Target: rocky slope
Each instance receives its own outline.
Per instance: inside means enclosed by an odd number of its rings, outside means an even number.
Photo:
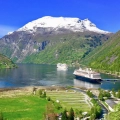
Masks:
[[[40,63],[55,64],[61,62],[69,64],[75,63],[79,63],[83,57],[84,58],[87,55],[98,46],[102,45],[109,37],[109,36],[101,34],[93,33],[89,32],[91,33],[86,32],[88,33],[79,33],[63,34],[59,36],[53,36],[49,37],[50,42],[46,47],[45,49],[40,52],[36,53],[26,57],[23,61],[23,62],[28,63],[35,63],[39,64]]]

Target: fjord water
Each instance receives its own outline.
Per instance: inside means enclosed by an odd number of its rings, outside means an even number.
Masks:
[[[56,65],[51,65],[43,64],[37,65],[39,64],[18,64],[18,68],[12,69],[0,69],[0,88],[15,87],[35,86],[53,86],[51,85],[66,86],[73,85],[81,87],[92,88],[99,88],[108,89],[112,89],[114,88],[116,90],[120,89],[120,83],[119,81],[115,82],[109,81],[104,81],[100,84],[94,84],[80,80],[75,79],[73,72],[75,68],[69,67],[70,68],[66,71],[62,71],[57,69]],[[101,74],[103,80],[104,79],[116,79],[116,78],[109,75]]]

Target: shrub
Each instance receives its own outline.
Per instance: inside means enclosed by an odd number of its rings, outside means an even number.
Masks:
[[[45,98],[46,96],[46,92],[42,90],[39,90],[38,93],[40,97]]]
[[[49,97],[46,98],[48,99],[46,100],[51,101],[51,98]]]
[[[1,111],[0,114],[0,120],[3,120],[3,115]]]

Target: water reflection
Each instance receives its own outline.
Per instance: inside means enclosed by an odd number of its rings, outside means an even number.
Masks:
[[[66,77],[67,73],[67,71],[66,70],[62,70],[58,68],[57,69],[57,76],[62,77]]]
[[[40,85],[47,86],[55,85],[64,86],[69,85],[73,85],[73,80],[72,82],[73,74],[72,76],[71,71],[66,70],[62,70],[58,68],[57,69],[55,65],[54,68],[54,70],[48,73],[45,73],[46,76],[39,81],[40,83]]]
[[[100,86],[100,84],[94,84],[86,81],[75,79],[74,80],[74,86],[84,88],[90,89],[91,88],[99,88]]]
[[[79,80],[75,79],[74,80],[75,76],[73,74],[74,68],[72,68],[72,67],[67,70],[66,71],[62,70],[56,68],[56,65],[46,65],[26,64],[19,64],[19,67],[16,69],[0,69],[0,88],[5,87],[19,87],[36,85],[43,85],[47,86],[54,85],[65,86],[72,85],[80,86],[88,88],[100,88],[98,87],[105,89],[112,89],[114,88],[116,90],[120,89],[120,82],[119,80],[115,82],[111,81],[104,81],[101,83],[103,84],[95,84]],[[117,79],[112,76],[103,74],[101,74],[103,80],[106,79]]]

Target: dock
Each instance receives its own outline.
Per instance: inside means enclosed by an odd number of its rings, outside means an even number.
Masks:
[[[120,79],[111,79],[107,78],[109,79],[102,79],[102,81],[120,81]]]

